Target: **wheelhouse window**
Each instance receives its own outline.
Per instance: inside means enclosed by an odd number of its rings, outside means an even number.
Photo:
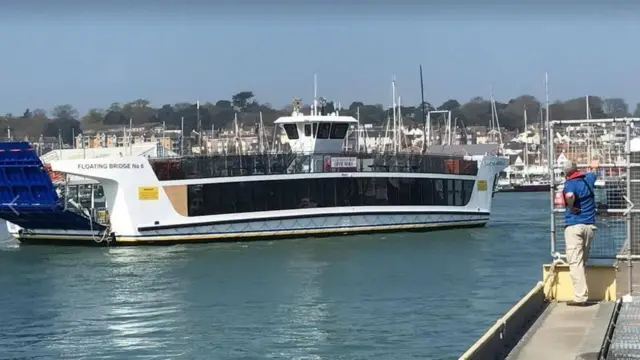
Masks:
[[[331,131],[331,123],[320,123],[319,125],[319,129],[317,134],[317,138],[320,139],[328,139]]]
[[[310,124],[305,124],[304,127],[304,131],[305,137],[311,137],[312,133],[311,126]]]
[[[283,126],[287,135],[287,136],[289,139],[294,140],[299,139],[299,136],[296,124],[284,124]]]
[[[369,178],[335,178],[253,181],[192,185],[188,187],[189,216],[201,216],[262,211],[288,210],[315,207],[370,206],[464,206],[469,203],[474,189],[475,180],[419,178],[397,178],[371,177]]]
[[[330,138],[333,139],[343,139],[346,135],[348,128],[348,124],[346,123],[334,123],[333,125],[332,123]]]

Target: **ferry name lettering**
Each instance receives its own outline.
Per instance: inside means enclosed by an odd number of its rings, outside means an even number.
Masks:
[[[131,170],[131,169],[135,170],[144,168],[143,164],[122,163],[100,164],[93,164],[78,164],[78,169],[83,170],[105,170],[122,169]]]

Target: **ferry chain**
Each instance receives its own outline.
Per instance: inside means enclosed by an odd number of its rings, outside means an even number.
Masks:
[[[92,238],[95,242],[99,244],[105,241],[106,241],[107,245],[110,245],[111,240],[109,236],[110,230],[111,229],[110,225],[105,228],[101,237],[96,237],[94,234],[93,223],[93,219],[89,218],[90,229]]]

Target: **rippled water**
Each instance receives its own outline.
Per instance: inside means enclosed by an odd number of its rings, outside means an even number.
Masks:
[[[22,246],[7,241],[0,243],[0,359],[332,359],[431,359],[456,358],[541,278],[541,263],[548,259],[548,198],[547,194],[497,194],[490,226],[481,229],[266,242],[127,248],[91,248]]]

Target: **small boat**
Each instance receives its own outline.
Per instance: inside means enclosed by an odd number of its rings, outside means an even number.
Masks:
[[[497,192],[549,192],[550,188],[550,182],[546,181],[531,181],[529,182],[514,183],[505,185],[499,185]]]

